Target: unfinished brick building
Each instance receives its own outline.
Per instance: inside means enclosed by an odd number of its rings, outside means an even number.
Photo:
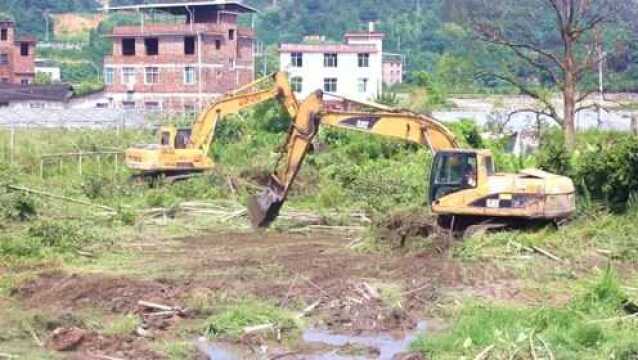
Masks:
[[[110,7],[109,11],[133,11],[140,15],[140,25],[115,27],[111,35],[113,46],[112,55],[105,58],[104,63],[106,94],[113,107],[144,109],[150,111],[160,111],[195,112],[212,99],[252,81],[254,77],[254,62],[253,53],[254,31],[250,28],[239,27],[237,21],[240,14],[255,13],[254,9],[238,1],[213,0]]]
[[[35,52],[36,38],[29,36],[17,36],[15,22],[11,20],[6,20],[0,19],[0,83],[18,85],[28,85],[34,82],[35,76]]]

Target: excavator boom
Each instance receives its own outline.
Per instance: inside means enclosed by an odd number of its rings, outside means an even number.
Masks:
[[[126,163],[129,168],[141,172],[135,177],[152,178],[159,176],[175,179],[187,178],[193,174],[213,169],[213,160],[208,157],[209,149],[214,139],[217,122],[225,116],[236,113],[247,108],[276,98],[292,118],[297,116],[298,104],[294,94],[288,82],[286,74],[281,71],[272,75],[264,77],[230,93],[207,106],[205,110],[200,113],[190,129],[177,129],[173,127],[161,127],[159,144],[135,146],[126,150]]]
[[[454,135],[443,125],[437,121],[422,115],[405,112],[390,112],[385,108],[376,108],[383,110],[374,112],[351,112],[323,111],[323,94],[320,90],[309,96],[300,106],[289,132],[285,149],[277,165],[268,187],[262,194],[249,200],[249,213],[254,227],[266,227],[276,218],[293,182],[299,171],[312,142],[313,138],[317,135],[320,125],[325,125],[402,139],[427,146],[434,152],[444,149],[454,149],[459,147]]]
[[[227,115],[236,113],[243,109],[256,105],[275,98],[279,98],[282,104],[293,119],[296,115],[298,105],[294,94],[284,73],[279,72],[272,75],[261,78],[241,88],[234,91],[220,100],[209,105],[197,118],[192,126],[192,132],[189,147],[200,149],[207,153],[214,137],[216,125],[218,120]],[[272,80],[275,84],[263,90],[254,90],[262,84]]]

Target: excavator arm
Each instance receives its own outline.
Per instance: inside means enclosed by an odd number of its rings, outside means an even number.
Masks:
[[[451,131],[438,121],[423,115],[407,112],[390,112],[385,109],[375,112],[323,112],[323,95],[320,90],[309,96],[300,106],[289,132],[284,150],[272,176],[268,188],[258,196],[251,198],[248,206],[252,223],[256,227],[267,227],[277,216],[300,169],[304,159],[309,150],[313,139],[318,132],[320,125],[325,125],[364,132],[371,134],[392,137],[427,146],[434,152],[446,149],[457,149],[459,145]]]
[[[294,94],[290,86],[285,73],[279,72],[272,75],[261,78],[236,90],[219,100],[211,104],[202,112],[198,116],[192,126],[192,130],[190,140],[188,147],[202,150],[204,154],[207,154],[214,137],[217,122],[227,115],[236,113],[243,109],[265,102],[277,97],[293,120],[297,114],[298,104]],[[253,90],[270,81],[272,81],[273,85],[261,90]]]

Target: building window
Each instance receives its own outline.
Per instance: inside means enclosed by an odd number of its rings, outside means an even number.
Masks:
[[[7,41],[8,39],[8,29],[4,28],[0,30],[0,41]]]
[[[40,102],[34,102],[29,104],[30,108],[35,109],[41,109],[45,108],[45,107],[44,103]]]
[[[324,54],[324,67],[337,67],[337,54],[335,53],[328,53]]]
[[[361,78],[359,79],[358,80],[358,89],[359,93],[365,93],[367,92],[368,84],[368,79],[366,78]]]
[[[358,54],[358,66],[361,67],[369,67],[369,62],[370,54],[366,53],[362,53]]]
[[[0,65],[9,65],[8,54],[0,54]]]
[[[21,79],[21,85],[24,86],[28,86],[30,83],[29,79]]]
[[[145,103],[145,110],[151,112],[161,111],[160,110],[160,106],[159,102],[155,101],[148,101],[146,102]]]
[[[228,38],[230,41],[234,40],[235,36],[235,30],[233,29],[229,29],[228,32]]]
[[[112,85],[114,80],[114,69],[110,67],[105,67],[104,72],[104,79],[105,85]]]
[[[303,67],[303,53],[299,52],[293,52],[295,53],[291,53],[291,66],[294,67]]]
[[[158,55],[159,53],[159,42],[158,38],[146,38],[144,40],[146,52],[146,55],[151,56]]]
[[[301,93],[303,90],[303,79],[300,77],[294,77],[292,78],[291,79],[291,85],[292,91],[299,93]]]
[[[327,92],[337,92],[337,79],[335,78],[325,78],[324,81],[324,91]]]
[[[27,43],[21,43],[20,46],[20,52],[21,56],[25,57],[29,56],[29,44]]]
[[[188,66],[184,68],[184,84],[187,85],[192,85],[196,84],[197,80],[197,73],[195,67],[191,66]]]
[[[135,109],[136,105],[134,101],[122,101],[122,108],[125,109],[130,110]]]
[[[122,83],[125,85],[131,85],[135,84],[136,80],[136,72],[135,68],[126,67],[122,69]]]
[[[145,70],[145,84],[147,85],[151,85],[158,84],[159,82],[159,68],[157,67],[146,67]]]
[[[122,55],[127,56],[134,56],[136,52],[135,45],[135,38],[126,38],[122,39]]]
[[[193,36],[188,36],[184,37],[184,54],[187,55],[194,55],[195,53],[195,37]]]
[[[196,108],[194,104],[185,104],[184,107],[184,116],[187,118],[194,118],[196,113]]]
[[[221,48],[221,40],[215,40],[215,46],[216,50],[220,50]]]

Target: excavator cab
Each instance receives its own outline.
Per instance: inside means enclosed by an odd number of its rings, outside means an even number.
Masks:
[[[433,162],[432,173],[430,177],[430,203],[436,202],[439,199],[452,193],[470,189],[476,188],[478,183],[478,162],[476,152],[470,151],[441,151],[436,154]]]

